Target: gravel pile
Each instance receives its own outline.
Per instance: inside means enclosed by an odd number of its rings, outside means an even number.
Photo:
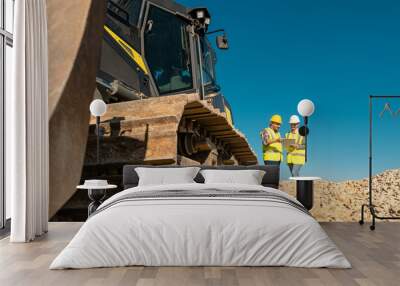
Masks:
[[[360,219],[360,208],[363,203],[367,203],[368,199],[368,179],[355,180],[339,182],[321,181],[314,182],[314,206],[311,212],[317,220],[322,221],[344,221],[342,222],[357,221]],[[377,207],[377,213],[382,216],[400,216],[400,169],[388,170],[373,177],[373,201]],[[291,181],[282,181],[279,188],[295,197],[295,182]],[[367,220],[371,219],[369,213],[367,213]]]

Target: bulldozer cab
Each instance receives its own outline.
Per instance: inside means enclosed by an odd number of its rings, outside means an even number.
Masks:
[[[154,0],[150,1],[142,0],[108,0],[100,68],[97,79],[98,89],[106,102],[111,103],[138,99],[148,97],[197,92],[203,100],[209,95],[218,93],[220,89],[217,83],[215,74],[216,54],[211,44],[207,38],[207,31],[211,18],[206,8],[189,9],[172,1]]]

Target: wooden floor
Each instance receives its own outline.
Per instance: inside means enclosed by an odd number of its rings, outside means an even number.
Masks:
[[[347,270],[333,269],[307,269],[280,267],[136,267],[78,270],[48,270],[48,266],[81,226],[81,223],[50,223],[50,231],[46,236],[30,244],[10,244],[7,238],[0,241],[0,286],[35,285],[69,286],[92,285],[132,285],[143,286],[164,285],[168,286],[191,285],[223,285],[230,286],[241,285],[245,286],[278,285],[380,285],[385,286],[400,285],[400,223],[378,223],[376,232],[371,232],[367,225],[361,226],[355,223],[323,223],[322,225],[353,265],[352,269]]]

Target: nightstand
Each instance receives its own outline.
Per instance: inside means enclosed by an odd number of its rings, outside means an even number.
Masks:
[[[88,207],[88,217],[97,210],[97,208],[101,205],[103,201],[106,196],[106,191],[110,189],[114,189],[118,187],[117,186],[108,184],[104,185],[95,185],[89,184],[85,183],[86,184],[77,186],[77,189],[84,189],[88,190],[88,197],[90,198],[91,202]]]
[[[318,177],[291,177],[288,179],[296,181],[296,198],[307,210],[311,210],[313,206],[313,185],[314,181],[322,179]]]

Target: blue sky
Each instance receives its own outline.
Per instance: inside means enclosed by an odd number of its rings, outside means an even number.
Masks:
[[[368,173],[368,94],[384,95],[391,94],[400,95],[400,1],[346,0],[315,0],[245,1],[182,0],[178,2],[191,7],[202,6],[208,7],[213,18],[211,29],[226,28],[230,42],[230,50],[218,52],[218,80],[224,94],[230,102],[234,113],[236,127],[245,133],[261,160],[260,130],[267,125],[268,118],[274,113],[281,113],[286,123],[291,114],[296,113],[297,102],[305,97],[313,100],[317,110],[310,120],[309,161],[302,174],[315,175],[334,180],[365,178]],[[396,148],[400,143],[400,117],[393,119],[386,116],[379,120],[379,110],[374,113],[376,119],[375,172],[400,167],[400,153]],[[400,99],[391,103],[393,109],[400,109]],[[376,101],[376,110],[383,108],[385,101]],[[287,166],[282,166],[282,176],[288,176]],[[283,134],[289,126],[283,125]]]

